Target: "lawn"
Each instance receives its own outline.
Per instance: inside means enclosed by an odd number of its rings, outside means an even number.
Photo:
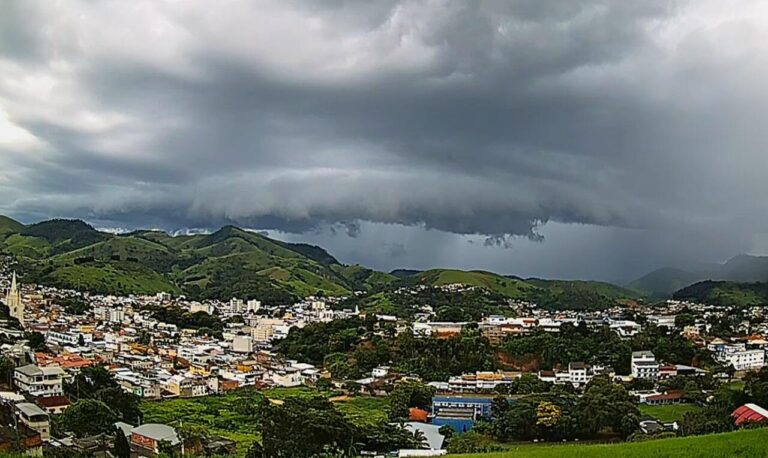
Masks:
[[[669,422],[680,421],[685,413],[697,411],[701,408],[693,404],[671,404],[669,405],[640,405],[639,408],[641,414],[647,415],[653,417],[662,422]]]
[[[721,434],[657,440],[642,442],[601,445],[523,445],[507,451],[494,453],[462,455],[452,455],[458,458],[564,458],[656,458],[660,457],[677,458],[691,458],[764,457],[768,456],[768,450],[765,445],[768,440],[768,429],[753,429]]]

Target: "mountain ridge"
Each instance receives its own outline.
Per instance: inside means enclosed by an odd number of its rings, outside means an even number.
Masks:
[[[636,299],[642,297],[636,292],[602,282],[526,279],[479,270],[433,269],[424,271],[400,269],[386,274],[360,265],[345,265],[321,247],[303,243],[291,243],[272,239],[262,234],[232,226],[225,226],[210,234],[172,235],[158,230],[140,230],[119,234],[102,232],[80,220],[57,219],[26,225],[0,219],[0,228],[8,228],[0,234],[0,251],[18,258],[30,280],[50,285],[110,294],[140,294],[166,291],[198,299],[259,298],[268,303],[285,303],[311,295],[349,295],[354,291],[366,291],[371,294],[404,286],[424,285],[439,286],[457,283],[480,287],[510,299],[541,302],[547,306],[557,306],[558,301],[583,309],[603,308],[612,305],[619,299]]]
[[[741,254],[733,257],[721,264],[715,264],[704,270],[689,270],[672,267],[663,267],[652,271],[627,284],[626,287],[646,292],[650,297],[668,297],[677,291],[693,284],[705,281],[726,281],[743,283],[764,282],[768,281],[768,256],[757,256],[745,254]]]

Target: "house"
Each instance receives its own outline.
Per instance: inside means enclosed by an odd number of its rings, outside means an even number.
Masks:
[[[0,403],[0,455],[7,451],[22,449],[26,455],[33,456],[41,456],[43,441],[39,432],[30,428],[18,418],[18,413],[16,409],[12,404],[6,403]]]
[[[17,412],[18,420],[27,427],[39,433],[42,440],[46,440],[50,438],[50,418],[48,414],[35,404],[29,403],[20,403],[15,405]]]
[[[253,338],[250,336],[238,336],[240,335],[234,337],[232,345],[232,351],[239,353],[249,353],[253,352]]]
[[[732,412],[731,416],[734,420],[736,426],[740,426],[746,423],[764,423],[768,417],[768,411],[765,409],[755,404],[749,403],[744,405],[743,405]]]
[[[48,397],[40,397],[35,400],[35,403],[49,414],[54,415],[63,413],[65,409],[69,407],[71,403],[66,396],[50,396]]]
[[[372,370],[372,377],[377,378],[383,378],[387,376],[389,372],[390,368],[389,366],[378,366]]]
[[[304,381],[304,378],[299,370],[294,368],[282,368],[272,372],[270,375],[271,380],[275,385],[283,387],[294,387],[302,385]]]
[[[722,364],[726,366],[733,366],[737,371],[745,370],[758,369],[765,366],[765,350],[761,349],[746,349],[741,346],[735,345],[727,345],[720,348],[715,355],[715,359]]]
[[[165,389],[170,392],[180,397],[191,397],[206,396],[208,389],[207,384],[194,378],[181,375],[174,375],[167,380],[165,384]]]
[[[573,362],[569,364],[569,368],[568,372],[570,380],[569,380],[572,385],[577,388],[585,385],[591,381],[592,377],[592,372],[589,366],[582,362]]]
[[[159,453],[159,447],[161,443],[165,442],[175,447],[180,446],[181,442],[174,428],[163,424],[149,423],[130,429],[130,444],[132,452],[140,456],[153,456]]]
[[[32,396],[59,396],[63,395],[63,377],[65,374],[61,367],[53,365],[42,367],[31,364],[16,368],[14,371],[14,383],[20,390]]]
[[[636,378],[657,379],[659,374],[659,365],[653,353],[649,351],[638,351],[632,352],[631,359],[631,375]]]
[[[675,404],[680,403],[684,401],[686,393],[680,390],[671,390],[664,393],[650,395],[645,398],[645,403],[649,405],[654,405]]]

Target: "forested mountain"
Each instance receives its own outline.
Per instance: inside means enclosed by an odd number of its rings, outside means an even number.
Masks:
[[[708,280],[717,280],[746,283],[751,282],[768,282],[768,257],[762,256],[739,255],[732,258],[723,264],[716,264],[689,270],[668,267],[655,270],[632,282],[627,287],[645,292],[653,297],[667,297],[676,291],[689,285]]]
[[[259,233],[228,226],[210,234],[172,236],[161,231],[139,231],[118,235],[101,232],[82,221],[57,219],[26,226],[7,218],[0,218],[0,251],[18,258],[30,281],[69,288],[116,294],[171,292],[201,299],[258,298],[268,303],[285,303],[310,295],[349,295],[353,291],[367,291],[368,295],[358,296],[363,305],[384,311],[402,310],[413,305],[405,303],[419,299],[426,305],[436,301],[465,306],[464,300],[477,304],[477,310],[493,311],[493,304],[512,299],[534,302],[549,308],[600,309],[614,305],[622,300],[641,297],[637,292],[598,282],[527,279],[499,275],[491,272],[438,269],[423,271],[398,270],[391,273],[380,272],[357,265],[344,265],[321,247],[276,241]],[[421,298],[397,296],[397,288],[416,285],[441,286],[456,283],[475,286],[488,293],[460,295],[446,299],[442,293],[427,291]],[[455,310],[446,310],[445,317],[457,316]]]
[[[6,222],[0,226],[8,229],[0,235],[0,250],[18,258],[32,280],[48,284],[107,293],[151,293],[163,291],[182,293],[198,298],[259,297],[268,302],[286,302],[319,292],[330,295],[347,294],[354,290],[384,285],[395,280],[394,277],[357,266],[344,266],[321,248],[309,245],[280,242],[256,233],[229,226],[207,235],[172,236],[159,231],[137,231],[123,236],[100,232],[82,221],[70,220],[52,220],[28,226]]]
[[[708,280],[690,285],[677,291],[673,294],[673,298],[680,300],[684,300],[715,305],[727,306],[730,305],[741,307],[757,306],[768,305],[768,283],[761,282],[747,283],[743,283],[724,281],[712,281]]]

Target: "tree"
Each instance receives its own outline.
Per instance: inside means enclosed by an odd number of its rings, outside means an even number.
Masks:
[[[245,457],[248,458],[264,458],[264,452],[262,447],[260,443],[255,442],[247,449]]]
[[[556,405],[547,401],[542,401],[536,409],[536,417],[537,419],[536,424],[547,428],[553,427],[559,422],[562,415],[562,410]]]
[[[323,453],[332,452],[344,452],[352,449],[356,440],[355,428],[326,398],[318,397],[307,399],[294,397],[284,400],[283,405],[275,404],[265,399],[262,406],[263,416],[262,447],[266,457],[306,458]]]
[[[45,340],[44,335],[38,332],[33,332],[29,333],[25,333],[25,337],[28,341],[30,347],[33,351],[42,352],[47,352],[48,350]]]
[[[584,395],[579,399],[576,409],[579,424],[581,429],[588,434],[595,434],[605,427],[610,428],[616,433],[626,438],[639,427],[639,411],[631,398],[623,386],[612,384],[606,377],[595,377],[588,385]]]
[[[116,434],[114,443],[113,452],[116,458],[130,458],[131,453],[130,444],[126,436],[122,430],[118,428],[115,434]]]
[[[78,345],[82,347],[83,346],[85,346],[85,340],[83,335],[81,334],[79,334],[78,337]]]
[[[111,433],[114,429],[114,424],[118,419],[118,415],[103,402],[94,400],[87,399],[76,402],[66,409],[58,418],[58,427],[63,431],[70,432],[76,436],[81,437],[105,433]]]
[[[16,367],[13,360],[6,357],[0,357],[0,380],[6,384],[10,387],[12,385],[13,373]]]
[[[409,407],[425,408],[429,406],[435,393],[434,387],[425,384],[417,381],[398,381],[395,385],[389,397],[390,403],[390,419],[400,419],[409,417]]]

